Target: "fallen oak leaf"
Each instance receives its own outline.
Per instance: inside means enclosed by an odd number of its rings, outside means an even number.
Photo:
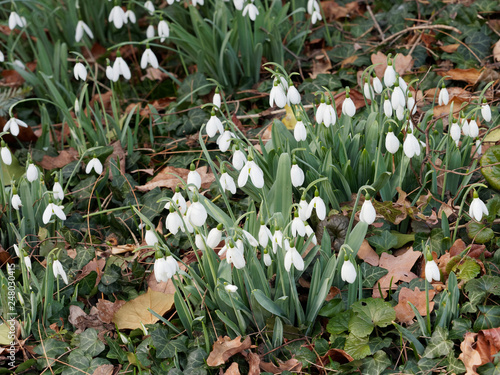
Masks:
[[[241,335],[232,340],[228,336],[222,337],[221,335],[213,345],[213,348],[209,355],[207,359],[207,364],[212,367],[220,366],[225,363],[229,358],[238,353],[251,347],[251,341],[248,335],[241,343]]]
[[[473,85],[477,83],[481,75],[482,71],[474,68],[467,69],[452,69],[445,72],[438,72],[438,74],[444,77],[449,76],[444,79],[451,80],[464,81],[468,83]]]
[[[465,336],[464,340],[460,345],[461,352],[458,358],[463,362],[466,369],[466,375],[478,375],[476,369],[483,364],[483,360],[480,355],[479,351],[474,348],[475,344],[475,340],[478,334],[479,333],[467,332]]]
[[[367,263],[373,266],[378,266],[379,264],[379,256],[371,246],[365,238],[362,243],[360,249],[359,249],[357,254],[358,258],[362,259],[363,260]]]
[[[101,365],[96,368],[92,374],[93,375],[112,375],[114,372],[114,366],[110,364],[104,364],[106,365]]]
[[[398,305],[394,306],[394,310],[396,311],[396,319],[400,322],[410,325],[415,317],[415,313],[409,303],[413,304],[422,317],[427,315],[427,305],[426,292],[416,288],[412,290],[403,286],[400,291],[398,298]],[[429,301],[432,300],[435,295],[435,290],[429,290]],[[429,312],[433,311],[434,302],[429,302]]]
[[[239,375],[242,373],[240,373],[238,364],[235,362],[233,362],[228,369],[224,373],[224,375]]]
[[[98,312],[98,319],[104,323],[112,323],[114,315],[127,301],[122,300],[118,300],[114,302],[108,301],[110,300],[99,299],[96,305]]]
[[[137,190],[143,192],[152,190],[157,187],[166,187],[174,190],[179,185],[183,185],[183,182],[178,178],[180,177],[185,182],[190,171],[189,169],[167,166],[160,171],[155,177],[144,185],[135,187]],[[196,170],[200,175],[202,181],[201,186],[202,189],[208,189],[215,180],[215,177],[211,171],[207,166],[203,166],[196,169]]]
[[[263,371],[272,373],[273,374],[280,374],[285,371],[289,371],[300,372],[302,368],[302,363],[295,358],[291,358],[285,362],[281,361],[282,360],[277,359],[278,366],[274,365],[274,363],[268,362],[260,362],[260,367]]]
[[[73,148],[69,148],[69,149],[61,151],[58,156],[54,157],[46,155],[43,156],[42,160],[38,163],[42,168],[46,170],[59,169],[78,159],[79,156],[78,151]]]
[[[259,355],[255,353],[251,352],[250,352],[247,359],[249,364],[249,370],[248,375],[259,375],[260,373],[260,363],[261,361]]]

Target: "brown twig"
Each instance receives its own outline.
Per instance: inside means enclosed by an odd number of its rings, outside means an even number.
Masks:
[[[382,41],[385,39],[385,36],[381,28],[374,15],[370,6],[371,5],[367,5],[367,9],[373,22],[375,26],[375,27],[379,33]]]
[[[396,38],[410,31],[419,30],[425,30],[444,29],[453,31],[459,34],[461,34],[460,30],[454,27],[446,25],[422,25],[418,26],[415,26],[407,28],[396,33],[386,38],[381,41],[381,44],[384,44],[395,38]]]

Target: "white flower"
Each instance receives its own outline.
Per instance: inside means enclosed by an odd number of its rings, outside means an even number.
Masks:
[[[382,83],[381,83],[380,79],[376,76],[375,76],[372,81],[373,87],[376,93],[378,94],[382,93],[383,89]]]
[[[398,120],[402,121],[404,118],[404,108],[401,106],[399,104],[396,110],[396,116],[398,119]]]
[[[407,109],[412,113],[410,114],[415,114],[417,109],[417,105],[416,107],[415,102],[416,104],[415,100],[412,95],[411,92],[409,92],[407,100]]]
[[[20,207],[22,207],[22,203],[19,195],[18,194],[14,194],[12,197],[11,202],[12,206],[15,210],[19,210]]]
[[[306,221],[311,216],[307,214],[309,205],[303,196],[301,199],[299,203],[298,213],[301,220]]]
[[[391,97],[391,104],[393,109],[395,110],[400,106],[404,108],[406,104],[405,102],[405,98],[402,90],[399,86],[395,86]]]
[[[401,89],[402,89],[404,95],[405,94],[406,96],[407,91],[407,87],[408,87],[406,82],[400,75],[398,81],[398,82]]]
[[[97,158],[95,157],[89,161],[86,167],[86,174],[90,174],[90,173],[92,170],[93,169],[96,173],[100,175],[103,171],[103,167],[101,161]]]
[[[335,110],[328,100],[324,110],[323,118],[323,122],[326,127],[328,127],[331,125],[335,125],[336,121],[336,114]]]
[[[313,235],[311,242],[315,245],[317,244],[317,239],[315,233],[309,224],[307,224],[306,226],[305,224],[306,234],[308,238],[312,235]]]
[[[326,208],[325,204],[319,195],[319,194],[316,190],[315,196],[311,201],[308,206],[307,213],[307,217],[311,217],[312,211],[315,208],[317,217],[321,220],[324,220],[326,216]]]
[[[206,241],[207,246],[211,248],[215,248],[220,242],[222,238],[222,224],[221,226],[220,224],[221,228],[220,230],[218,225],[216,228],[211,229],[211,230],[208,235]]]
[[[119,78],[119,75],[115,71],[112,66],[108,64],[106,68],[106,76],[110,81],[117,82]]]
[[[273,240],[273,236],[271,232],[268,227],[264,224],[261,224],[259,230],[258,236],[259,244],[264,248],[266,247],[269,241],[269,240]]]
[[[191,223],[188,218],[188,212],[185,212],[187,213],[183,216],[183,220],[184,226],[183,224],[180,228],[182,232],[185,232],[186,230],[190,233],[194,233],[194,229]]]
[[[292,163],[291,174],[291,181],[293,186],[296,187],[302,186],[303,182],[304,184],[305,176],[303,171],[295,162],[293,165]]]
[[[341,269],[341,276],[342,280],[347,282],[351,284],[354,283],[357,277],[357,273],[355,267],[351,261],[349,260],[345,260]]]
[[[168,23],[164,20],[160,20],[160,21],[158,24],[158,36],[160,36],[160,41],[162,44],[165,40],[165,39],[169,37],[169,27]]]
[[[251,246],[256,247],[260,244],[259,243],[252,234],[247,231],[243,229],[242,230],[244,236],[247,240]]]
[[[187,207],[186,202],[184,198],[180,192],[178,188],[176,188],[176,191],[172,198],[173,203],[174,203],[182,214],[186,213]],[[165,209],[170,209],[172,202],[167,202],[165,205]]]
[[[262,169],[252,160],[254,159],[249,159],[245,165],[240,172],[238,179],[238,186],[241,187],[245,186],[248,180],[249,175],[250,178],[255,187],[260,188],[264,187],[264,175]]]
[[[479,135],[479,131],[477,123],[475,119],[475,117],[473,117],[469,123],[469,136],[473,138],[477,137]]]
[[[195,195],[195,200],[190,206],[187,211],[186,215],[190,223],[195,226],[200,227],[204,225],[208,215],[206,210],[204,206],[198,201],[196,196]]]
[[[320,11],[320,7],[317,1],[318,0],[308,0],[307,7],[307,9],[308,13],[312,15],[315,11]]]
[[[157,282],[168,282],[178,271],[179,269],[177,261],[170,255],[167,257],[163,257],[155,259],[154,268],[154,272]]]
[[[152,2],[153,1],[148,0],[144,5],[144,6],[148,11],[150,15],[153,15],[155,10],[154,6]]]
[[[317,123],[320,124],[324,121],[323,120],[326,110],[327,105],[326,104],[323,98],[321,98],[320,104],[317,109],[316,112],[315,116],[316,120]]]
[[[224,128],[220,119],[216,116],[214,111],[212,111],[211,117],[207,123],[206,128],[207,133],[209,137],[213,137],[218,133],[223,134],[224,132]]]
[[[200,5],[204,5],[204,0],[192,0],[192,5],[195,6],[196,6],[198,2]]]
[[[320,12],[315,10],[312,15],[311,18],[311,22],[313,25],[317,23],[317,21],[321,21],[322,20],[322,16]]]
[[[226,251],[226,259],[227,263],[232,264],[238,269],[244,268],[246,264],[244,257],[244,252],[243,243],[240,239],[236,241],[236,246],[235,246],[231,243],[227,246]]]
[[[307,137],[307,133],[306,128],[302,120],[300,119],[296,119],[298,120],[295,126],[294,131],[294,136],[297,142],[301,141],[305,141]]]
[[[243,152],[237,148],[235,152],[233,153],[232,162],[233,165],[235,169],[240,170],[241,170],[246,163],[247,163],[247,159]]]
[[[399,149],[400,145],[400,141],[399,140],[394,134],[391,130],[387,134],[385,142],[385,146],[388,152],[392,154],[396,153]]]
[[[54,199],[63,200],[64,198],[64,193],[63,189],[61,185],[57,180],[54,184],[53,189],[53,195]]]
[[[392,106],[390,100],[386,97],[384,101],[383,108],[384,106],[384,112],[387,118],[388,117],[392,117],[392,111],[393,113]]]
[[[168,215],[167,215],[165,223],[166,229],[174,235],[176,235],[179,230],[183,228],[183,224],[182,219],[179,214],[178,212],[173,209],[172,210]]]
[[[5,58],[5,57],[2,51],[0,51],[0,62],[4,62]]]
[[[342,113],[347,116],[352,117],[355,115],[356,111],[356,107],[353,101],[347,93],[345,100],[342,104]]]
[[[128,81],[131,77],[131,73],[129,68],[127,64],[121,56],[118,56],[115,61],[113,67],[114,72],[116,77],[119,77],[121,74]]]
[[[365,95],[366,99],[371,100],[374,96],[373,90],[370,86],[369,82],[367,81],[366,80],[363,87],[364,97]]]
[[[153,25],[149,25],[146,30],[146,37],[147,39],[151,39],[154,38],[155,34],[155,30]]]
[[[80,80],[85,81],[87,77],[87,71],[85,67],[82,63],[78,62],[77,62],[74,67],[74,76],[76,80],[82,79]]]
[[[264,254],[263,257],[264,263],[267,267],[271,266],[272,262],[271,256],[267,250],[264,250]]]
[[[20,253],[18,245],[14,244],[13,246],[16,254],[18,258],[19,257],[21,256]]]
[[[200,235],[202,234],[197,233],[195,236],[195,245],[196,245],[198,249],[205,251],[206,251],[205,240],[204,236]]]
[[[244,1],[246,0],[233,0],[233,3],[236,9],[240,11],[243,9]]]
[[[438,102],[439,106],[446,105],[449,103],[449,94],[446,88],[443,83],[443,86],[440,91],[438,99]]]
[[[16,28],[16,26],[19,26],[21,28],[23,28],[27,26],[27,24],[26,20],[24,16],[20,16],[15,12],[11,12],[9,16],[8,25],[9,23],[9,28],[12,30]]]
[[[135,24],[136,22],[136,16],[134,12],[132,10],[128,9],[125,13],[125,23],[127,23],[129,21]]]
[[[273,235],[272,240],[272,245],[273,253],[275,253],[276,254],[278,246],[281,248],[282,248],[283,235],[281,230],[280,229],[276,229]]]
[[[297,234],[302,237],[304,237],[306,233],[306,229],[303,221],[298,217],[298,212],[292,221],[291,228],[291,230],[292,236],[296,238]]]
[[[462,117],[461,119],[462,127],[462,131],[465,137],[466,136],[470,136],[470,131],[469,124],[466,118]]]
[[[420,154],[420,144],[416,138],[412,133],[407,133],[406,139],[404,141],[403,146],[403,150],[405,154],[408,158],[412,158],[414,155],[419,156]]]
[[[108,17],[108,21],[113,23],[115,27],[115,28],[120,29],[127,20],[127,18],[124,11],[120,6],[116,5],[112,9]]]
[[[33,163],[30,163],[28,166],[26,174],[26,176],[29,182],[32,182],[38,179],[39,174],[38,169]]]
[[[147,69],[145,68],[149,65],[156,69],[160,66],[159,65],[157,58],[153,51],[149,48],[147,48],[144,52],[141,58],[141,62],[140,64],[142,69]]]
[[[12,161],[12,156],[10,151],[8,147],[3,142],[0,153],[1,154],[1,158],[4,164],[9,165],[11,165]]]
[[[30,260],[29,256],[25,256],[24,258],[24,262],[25,264],[27,269],[31,270],[32,268],[31,260]]]
[[[226,152],[230,147],[231,143],[231,139],[232,139],[236,138],[235,134],[228,130],[225,130],[223,134],[218,137],[217,142],[218,145],[221,152]]]
[[[486,99],[483,99],[483,103],[481,109],[481,113],[485,121],[489,122],[490,120],[491,122],[492,115],[490,106],[487,104]]]
[[[220,180],[221,186],[223,190],[224,191],[228,190],[233,194],[237,193],[236,192],[236,186],[233,178],[226,172],[221,175]]]
[[[436,281],[440,281],[440,272],[438,266],[435,262],[436,261],[432,260],[426,262],[425,271],[426,280],[430,283],[434,280]]]
[[[389,64],[386,69],[384,73],[384,83],[386,86],[387,87],[392,87],[396,81],[396,73],[392,64],[392,62],[389,62]]]
[[[370,199],[366,199],[363,204],[359,215],[360,222],[364,222],[370,225],[375,221],[376,217],[376,212]]]
[[[478,196],[476,192],[475,191],[474,196],[474,197],[470,205],[469,214],[469,215],[477,221],[481,221],[484,213],[484,215],[488,215],[489,213],[487,208],[485,204]]]
[[[77,43],[81,41],[82,37],[83,39],[84,32],[88,35],[90,39],[94,38],[93,34],[91,30],[85,22],[81,20],[79,20],[76,27],[75,34],[75,40]]]
[[[219,92],[218,88],[216,88],[213,98],[212,102],[214,106],[218,109],[220,109],[221,105],[221,96]]]
[[[68,285],[68,278],[66,273],[60,261],[56,259],[53,264],[53,270],[54,278],[56,278],[59,276],[61,276],[66,285],[67,283]]]
[[[156,232],[152,229],[147,229],[145,235],[145,241],[148,246],[153,246],[159,242],[158,237],[157,239]]]
[[[477,154],[480,155],[482,154],[482,147],[481,140],[476,140],[476,146]]]
[[[202,183],[200,174],[194,169],[194,165],[191,165],[191,169],[189,173],[188,172],[187,183],[189,185],[194,185],[198,191],[201,187],[201,183]],[[192,186],[188,186],[188,187],[192,192],[196,189]]]
[[[257,7],[252,3],[247,3],[247,4],[244,8],[242,14],[244,16],[248,13],[250,20],[255,21],[257,15],[259,15],[259,12]]]
[[[284,108],[287,103],[287,97],[282,87],[276,79],[271,90],[269,99],[270,107],[274,107],[274,104],[280,108]]]
[[[300,254],[296,249],[295,247],[291,247],[288,244],[288,248],[284,259],[284,266],[287,272],[290,272],[291,266],[293,264],[295,268],[299,271],[300,271],[304,270],[304,262],[301,255]]]
[[[26,123],[21,120],[17,119],[18,118],[11,117],[4,126],[3,131],[9,131],[10,129],[10,133],[14,136],[17,136],[19,133],[19,126],[27,128],[28,126]]]
[[[55,214],[58,218],[62,220],[66,220],[66,216],[63,210],[63,206],[60,206],[55,204],[51,202],[47,206],[43,213],[42,219],[44,224],[46,224],[50,221],[51,217]]]
[[[294,85],[290,83],[288,87],[287,96],[287,100],[288,104],[292,104],[296,105],[300,104],[301,100],[301,97],[297,89]]]
[[[457,120],[453,121],[451,126],[450,129],[450,134],[451,138],[455,141],[457,147],[459,146],[459,142],[461,134],[461,130],[460,127],[456,121]]]
[[[225,291],[229,293],[236,293],[238,289],[238,287],[234,285],[228,284],[224,286]]]

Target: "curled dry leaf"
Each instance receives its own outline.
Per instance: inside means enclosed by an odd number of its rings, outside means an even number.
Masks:
[[[78,160],[79,155],[77,150],[73,148],[69,148],[69,149],[61,151],[58,156],[54,157],[46,155],[44,155],[42,161],[38,163],[43,169],[47,170],[58,169],[62,168],[73,161]]]
[[[353,361],[353,358],[346,352],[344,350],[332,348],[328,350],[326,354],[318,359],[316,363],[321,366],[325,366],[331,363],[331,361],[341,363],[339,364],[344,364]]]
[[[240,373],[238,364],[235,362],[233,362],[228,369],[224,373],[224,375],[239,375],[242,373]]]
[[[114,314],[127,302],[122,300],[117,300],[116,302],[112,302],[108,300],[101,299],[100,298],[96,306],[98,312],[98,316],[101,321],[105,323],[112,323]]]
[[[296,372],[300,372],[302,368],[302,363],[295,358],[291,358],[285,362],[281,361],[282,360],[277,359],[278,366],[274,365],[274,363],[270,362],[260,362],[260,367],[263,371],[272,373],[273,374],[280,374],[285,371]]]
[[[364,240],[363,240],[362,244],[357,254],[358,257],[363,260],[367,263],[373,266],[378,266],[379,264],[379,256],[371,246],[366,239]]]
[[[332,0],[327,1],[321,1],[321,6],[323,10],[325,17],[328,21],[338,20],[343,18],[350,17],[354,18],[357,14],[361,14],[360,8],[362,3],[357,1],[350,2],[342,6],[338,4]]]
[[[412,323],[415,316],[415,314],[409,303],[412,303],[417,309],[421,316],[427,316],[426,305],[426,291],[420,291],[419,287],[414,290],[408,289],[410,288],[403,287],[400,291],[398,299],[399,304],[394,307],[396,314],[396,319],[400,322],[409,325]],[[433,290],[429,290],[429,300],[432,300],[436,292]],[[434,306],[434,302],[429,302],[429,311],[432,311]]]
[[[220,336],[215,343],[214,341],[212,352],[209,355],[207,359],[207,364],[212,367],[219,366],[225,363],[228,359],[234,355],[243,351],[251,347],[251,341],[249,335],[241,342],[241,335],[232,340],[227,336],[224,337]]]
[[[495,60],[496,61],[500,61],[500,40],[499,40],[494,44],[493,51],[493,56]]]
[[[178,176],[186,182],[190,169],[178,168],[167,166],[158,173],[152,180],[141,186],[136,187],[138,191],[150,191],[157,187],[167,187],[173,190],[178,186],[182,186],[183,182],[176,176]],[[202,183],[201,186],[202,189],[208,189],[215,180],[213,173],[209,170],[206,165],[195,170],[200,174]]]
[[[475,340],[478,334],[479,333],[467,332],[465,336],[464,340],[460,345],[461,353],[458,358],[463,362],[466,369],[466,375],[478,375],[476,369],[483,364],[483,360],[478,350],[475,349]]]
[[[464,81],[473,85],[477,83],[481,75],[482,71],[474,68],[468,69],[453,69],[443,72],[438,72],[439,75],[443,76],[450,76],[445,79],[450,80]]]
[[[114,372],[114,366],[110,364],[104,364],[106,365],[101,365],[96,368],[92,374],[93,375],[112,375]]]
[[[332,67],[330,59],[327,54],[326,50],[322,49],[319,54],[315,54],[317,55],[312,58],[312,72],[310,73],[309,74],[312,79],[314,79],[320,74],[329,74]]]
[[[77,329],[75,332],[76,334],[80,333],[84,331],[88,328],[94,328],[100,331],[108,329],[112,329],[114,327],[112,324],[108,326],[104,323],[98,318],[98,310],[94,307],[91,309],[90,314],[85,313],[79,306],[71,305],[69,309],[70,313],[68,319],[69,322]]]
[[[247,359],[249,364],[249,370],[248,375],[259,375],[260,373],[260,357],[257,353],[250,352],[248,355]]]

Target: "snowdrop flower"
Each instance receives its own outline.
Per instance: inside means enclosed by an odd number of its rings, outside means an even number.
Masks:
[[[463,131],[464,136],[470,136],[470,132],[469,123],[462,113],[461,116],[461,120],[460,118],[462,129],[462,133]]]
[[[155,30],[153,25],[149,25],[146,30],[146,37],[147,39],[151,39],[154,38],[155,34]]]
[[[291,181],[293,186],[296,187],[302,186],[303,182],[304,184],[305,176],[303,170],[299,167],[294,159],[292,164],[291,173]]]
[[[261,221],[261,224],[259,230],[258,236],[259,244],[264,248],[266,248],[269,242],[269,240],[273,240],[273,236],[271,232],[268,227],[267,227],[263,221]]]
[[[391,104],[393,109],[395,110],[400,106],[404,108],[406,105],[405,98],[403,92],[399,86],[400,85],[396,82],[391,98]]]
[[[323,116],[323,123],[327,128],[331,125],[335,125],[336,121],[336,112],[332,105],[331,106],[330,98],[327,98]]]
[[[231,143],[231,139],[232,139],[236,138],[235,134],[229,130],[225,130],[217,139],[217,143],[221,152],[227,152],[230,147]]]
[[[272,262],[271,256],[270,255],[267,249],[266,248],[263,252],[263,257],[264,263],[267,267],[271,266]]]
[[[106,76],[110,81],[117,82],[119,77],[119,76],[117,73],[110,64],[109,59],[107,59]]]
[[[287,101],[289,105],[293,104],[296,105],[300,104],[301,100],[301,98],[300,94],[295,86],[290,82],[288,87],[287,96]]]
[[[405,111],[403,107],[400,105],[399,105],[396,110],[396,116],[398,120],[402,121],[404,118]]]
[[[206,130],[209,137],[213,137],[218,133],[223,134],[224,132],[224,128],[219,118],[215,115],[215,111],[213,109],[211,113],[211,117],[209,120],[206,125]]]
[[[232,264],[238,269],[244,268],[246,264],[244,257],[244,250],[242,240],[236,241],[236,247],[233,242],[234,241],[230,241],[228,245],[226,245],[224,251],[219,252],[219,255],[222,255],[221,252],[226,254],[226,260],[228,264]]]
[[[87,77],[87,71],[85,67],[81,62],[77,62],[74,67],[74,76],[76,80],[82,79],[80,80],[85,81]]]
[[[132,10],[128,9],[125,13],[124,23],[125,22],[126,23],[129,21],[135,24],[136,22],[136,16],[134,12]]]
[[[149,246],[153,246],[159,242],[155,231],[149,227],[146,227],[145,240],[146,244]]]
[[[27,179],[29,182],[33,182],[38,179],[39,175],[38,168],[32,163],[31,162],[28,166],[26,174]]]
[[[195,165],[191,162],[190,168],[190,172],[188,173],[187,182],[188,185],[194,185],[198,191],[201,187],[201,177],[199,173],[195,170]],[[192,192],[196,189],[192,186],[188,186],[188,187]]]
[[[31,261],[28,255],[24,252],[25,256],[24,254],[24,264],[25,264],[27,269],[31,271],[32,270],[32,266]]]
[[[476,123],[475,117],[472,117],[471,121],[469,123],[469,136],[473,138],[477,137],[479,135],[479,131],[477,121]]]
[[[248,2],[246,6],[244,8],[242,14],[244,17],[248,13],[250,20],[255,21],[257,15],[259,15],[259,12],[257,7],[253,3],[249,2]]]
[[[248,180],[249,175],[250,178],[255,187],[260,188],[264,187],[264,175],[262,170],[253,160],[253,158],[249,157],[245,165],[240,172],[238,179],[238,186],[241,187],[245,186]]]
[[[11,117],[4,126],[3,131],[9,131],[10,129],[10,132],[13,136],[17,136],[19,133],[19,126],[26,128],[29,126],[24,122],[23,121],[13,117]]]
[[[304,269],[304,262],[301,255],[300,254],[296,249],[295,247],[291,247],[289,244],[288,240],[285,240],[285,246],[287,249],[284,260],[284,266],[287,272],[291,272],[290,271],[292,264],[293,264],[295,268],[299,271],[305,270]]]
[[[86,167],[86,174],[90,174],[93,168],[94,172],[100,175],[103,171],[103,166],[100,160],[94,155],[93,159],[91,159],[88,163]]]
[[[158,36],[160,36],[160,41],[162,44],[165,40],[165,39],[169,37],[169,26],[167,22],[165,20],[161,19],[158,25]]]
[[[16,26],[19,26],[21,29],[27,26],[27,24],[26,20],[24,16],[20,16],[15,12],[11,12],[9,16],[8,25],[9,23],[9,28],[12,30],[16,28]]]
[[[228,284],[224,286],[225,291],[229,293],[236,293],[238,289],[238,287],[234,285],[230,284]]]
[[[18,245],[14,244],[13,246],[15,251],[16,256],[19,258],[20,258],[21,254],[19,250],[19,249]]]
[[[388,87],[392,87],[396,81],[396,73],[393,66],[392,61],[389,54],[388,61],[388,65],[384,73],[384,84]]]
[[[324,220],[326,216],[326,208],[325,204],[319,195],[319,192],[316,188],[315,195],[315,196],[311,201],[308,206],[307,213],[307,217],[311,217],[312,211],[315,208],[317,217],[321,220]]]
[[[346,89],[346,96],[344,101],[342,104],[342,113],[352,118],[355,114],[356,112],[356,108],[354,103],[350,97],[349,91],[350,91],[348,87]]]
[[[166,229],[174,235],[178,233],[179,229],[183,229],[183,224],[182,219],[177,211],[176,212],[173,206],[169,208],[169,214],[167,215],[165,223]]]
[[[485,98],[483,98],[483,102],[481,109],[481,113],[483,117],[486,122],[490,122],[492,117],[491,109]]]
[[[204,0],[192,0],[192,5],[195,6],[198,4],[203,5],[204,5]]]
[[[407,91],[407,87],[408,87],[405,80],[400,76],[398,76],[398,82],[401,89],[404,95],[406,95]]]
[[[54,278],[58,279],[56,278],[59,276],[61,276],[66,285],[68,284],[68,278],[66,273],[61,263],[58,259],[56,259],[53,264],[52,270],[53,269]]]
[[[412,133],[413,132],[409,131],[403,144],[403,150],[405,154],[408,158],[412,158],[414,155],[419,156],[420,154],[420,144],[417,139]]]
[[[243,8],[245,0],[233,0],[233,3],[235,7],[235,9],[241,11]]]
[[[64,198],[64,192],[62,187],[57,178],[56,176],[53,188],[53,195],[54,199],[57,199],[62,201]]]
[[[316,111],[315,117],[318,124],[320,124],[324,121],[323,120],[326,110],[326,105],[324,97],[322,95],[320,102],[320,103]]]
[[[142,69],[147,69],[145,68],[149,65],[156,69],[160,66],[159,65],[157,58],[153,51],[148,47],[147,47],[143,54],[141,58],[141,62],[140,64]]]
[[[127,18],[124,11],[121,6],[115,5],[112,9],[108,17],[108,22],[113,22],[115,28],[120,29],[123,25],[123,24],[127,22]]]
[[[321,21],[322,20],[322,16],[320,12],[315,10],[312,15],[311,18],[311,24],[313,24],[313,25],[317,23],[317,21]]]
[[[13,61],[13,64],[16,69],[16,67],[22,70],[26,70],[26,67],[23,62],[18,59],[17,59]]]
[[[218,86],[216,87],[212,102],[216,109],[220,109],[221,105],[221,97]]]
[[[373,72],[373,78],[372,82],[374,90],[377,94],[381,94],[383,90],[383,88],[382,84],[380,80],[376,75],[374,71]]]
[[[482,155],[482,145],[480,140],[476,140],[476,147],[477,153],[479,156]]]
[[[63,210],[63,206],[60,206],[55,204],[50,201],[43,213],[42,220],[44,224],[46,224],[50,222],[52,216],[55,214],[59,219],[63,221],[66,220],[66,216]]]
[[[300,201],[298,210],[299,218],[301,218],[301,220],[306,221],[308,218],[309,220],[310,215],[307,214],[309,205],[306,200],[305,197],[306,196],[302,196]]]
[[[294,135],[295,139],[297,142],[301,141],[305,141],[307,137],[307,133],[306,128],[300,116],[297,116],[297,122],[294,129]]]
[[[469,216],[473,218],[477,221],[482,221],[483,214],[488,216],[489,212],[484,202],[479,198],[478,194],[474,189],[473,198],[473,199],[470,205],[469,214]]]
[[[370,86],[368,78],[366,78],[365,81],[363,88],[364,96],[369,100],[373,99],[374,95],[373,89]]]
[[[233,154],[232,160],[232,164],[236,170],[241,170],[246,163],[247,163],[247,159],[243,152],[240,150],[238,146],[236,146],[236,149],[234,153]]]
[[[153,15],[155,10],[154,6],[152,2],[153,1],[148,0],[144,5],[144,6],[148,11],[150,15]]]
[[[299,217],[298,212],[295,212],[294,217],[291,224],[291,232],[293,237],[297,237],[297,234],[302,237],[304,237],[306,233],[306,231],[304,223]]]
[[[440,271],[437,264],[436,263],[432,258],[432,257],[431,253],[427,250],[426,260],[425,271],[426,280],[430,283],[434,280],[436,281],[440,281]]]
[[[178,264],[174,257],[171,255],[162,258],[160,254],[156,259],[154,265],[154,271],[155,277],[158,283],[161,282],[168,282],[179,270]]]
[[[317,243],[317,239],[315,233],[309,224],[306,223],[305,227],[306,231],[306,235],[308,238],[312,235],[313,236],[311,241],[315,246]]]
[[[243,236],[244,236],[252,247],[256,247],[260,244],[259,243],[252,234],[247,231],[243,229],[242,230]]]
[[[408,92],[407,104],[407,108],[410,112],[411,114],[415,114],[417,109],[417,106],[414,104],[416,103],[411,92],[412,91]]]
[[[393,117],[392,116],[393,111],[391,103],[388,97],[387,93],[386,92],[383,106],[384,108],[384,112],[387,118]]]
[[[439,94],[438,101],[439,106],[446,105],[449,103],[449,94],[443,82],[443,84]]]
[[[196,231],[195,240],[195,245],[196,245],[198,249],[205,251],[206,251],[205,240],[204,236],[203,236],[197,232]]]
[[[388,152],[392,154],[394,154],[398,151],[400,146],[400,142],[393,132],[391,127],[389,127],[388,132],[386,136],[385,142],[385,146]]]
[[[350,284],[354,283],[357,277],[357,273],[355,267],[352,262],[348,259],[345,259],[343,265],[341,269],[341,276],[342,280],[347,282]]]
[[[5,142],[2,139],[1,144],[1,150],[0,152],[3,163],[7,165],[11,165],[12,161],[12,156],[10,151]]]
[[[165,209],[169,209],[172,205],[172,203],[178,208],[182,215],[186,212],[187,208],[186,202],[180,191],[179,187],[177,186],[175,190],[175,192],[172,198],[172,202],[171,202],[170,201],[165,204]]]
[[[229,190],[232,194],[236,194],[236,187],[234,179],[226,172],[224,171],[221,176],[220,179],[221,186],[223,191]]]
[[[461,130],[456,119],[453,119],[452,125],[451,125],[449,134],[455,143],[457,147],[459,146],[459,142],[461,134]]]
[[[211,229],[211,230],[208,235],[206,241],[206,245],[213,249],[214,248],[219,244],[222,238],[223,228],[223,224],[218,224],[216,228]]]
[[[127,64],[118,52],[117,57],[114,63],[113,67],[114,73],[117,78],[121,75],[128,81],[131,77],[131,73],[129,68]]]
[[[282,229],[278,228],[274,231],[272,238],[272,245],[273,253],[276,254],[277,250],[278,247],[282,248],[283,235],[281,230]]]
[[[317,1],[318,0],[308,0],[307,7],[307,9],[308,13],[312,15],[315,11],[320,11],[320,7]]]
[[[271,89],[269,101],[271,109],[275,104],[280,108],[284,108],[287,103],[287,97],[281,85],[280,85],[278,80],[274,80],[273,88]]]
[[[75,40],[77,43],[81,41],[82,37],[83,39],[84,32],[88,35],[90,39],[94,38],[93,34],[91,30],[85,22],[81,20],[79,20],[76,27],[75,34]]]
[[[4,62],[5,58],[3,53],[4,52],[0,51],[0,62]]]
[[[14,186],[12,190],[13,194],[11,201],[12,206],[17,212],[21,206],[22,208],[22,202],[19,195],[18,196],[17,191],[15,187]]]
[[[376,212],[370,199],[370,197],[367,193],[359,215],[360,222],[364,222],[368,224],[369,225],[373,224],[376,218]]]
[[[204,225],[208,215],[206,210],[204,206],[198,201],[197,195],[193,195],[193,202],[188,209],[186,215],[188,220],[191,224],[195,226],[200,227]]]

